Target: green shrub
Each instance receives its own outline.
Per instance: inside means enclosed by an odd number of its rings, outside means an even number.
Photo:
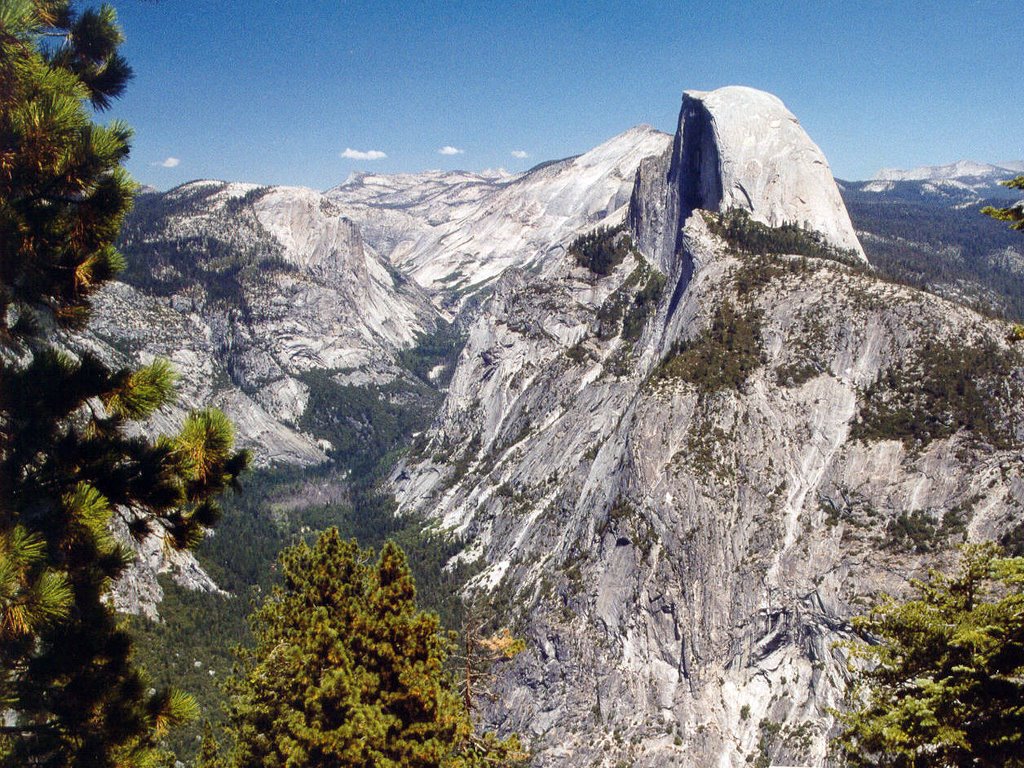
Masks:
[[[789,387],[798,387],[816,377],[821,371],[818,365],[809,361],[799,360],[788,364],[781,365],[775,370],[776,380],[780,386]]]
[[[311,370],[302,375],[302,381],[309,387],[309,399],[299,425],[302,430],[332,442],[331,459],[352,470],[357,477],[373,475],[387,458],[410,443],[412,434],[428,427],[441,397],[439,392],[423,384],[399,380],[387,385],[363,387],[338,383],[333,377],[336,372],[327,370]]]
[[[1003,547],[1008,557],[1024,557],[1024,520],[1005,531],[999,540],[999,544]]]
[[[667,281],[665,276],[659,272],[651,270],[644,265],[648,274],[647,279],[642,288],[636,293],[624,314],[621,334],[623,339],[633,342],[639,339],[648,319],[656,310],[664,290]]]
[[[419,334],[415,346],[398,351],[398,362],[422,381],[431,386],[446,386],[450,381],[460,354],[466,342],[466,335],[454,323],[449,324],[440,319],[433,332]],[[439,365],[444,367],[435,381],[430,379],[430,373]]]

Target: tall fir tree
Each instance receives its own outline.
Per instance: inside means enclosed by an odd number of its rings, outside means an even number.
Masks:
[[[836,742],[842,765],[887,768],[918,768],[922,766],[971,766],[977,768],[1021,768],[1024,764],[1024,558],[1005,558],[994,544],[970,545],[963,550],[958,573],[948,576],[933,571],[927,580],[914,583],[916,593],[911,600],[899,601],[887,596],[854,624],[865,640],[848,646],[862,663],[857,684],[850,689],[850,709],[840,717],[841,733]]]
[[[112,583],[131,561],[131,552],[110,534],[112,517],[138,538],[162,533],[170,547],[193,547],[220,513],[214,497],[234,482],[249,461],[248,453],[234,451],[231,423],[216,410],[191,413],[178,434],[150,440],[127,428],[174,400],[174,374],[162,360],[135,370],[112,370],[90,354],[73,352],[67,334],[89,321],[90,295],[115,275],[125,262],[112,244],[132,200],[134,185],[121,165],[129,150],[130,130],[117,120],[105,126],[93,123],[92,110],[106,108],[123,90],[132,72],[117,51],[123,39],[110,6],[78,12],[68,0],[0,0],[0,705],[5,713],[0,731],[0,766],[78,766],[93,768],[149,764],[158,757],[157,740],[170,726],[195,712],[192,699],[172,690],[154,691],[131,659],[132,641],[107,600]]]
[[[385,545],[376,559],[353,541],[343,541],[336,529],[328,529],[313,546],[300,544],[283,552],[280,562],[284,582],[253,615],[255,647],[243,653],[241,669],[229,683],[229,730],[234,746],[227,764],[233,768],[314,768],[318,766],[394,768],[471,768],[516,764],[524,757],[514,737],[502,741],[492,734],[476,735],[470,715],[445,668],[452,642],[435,615],[416,610],[414,584],[403,551],[391,541]]]

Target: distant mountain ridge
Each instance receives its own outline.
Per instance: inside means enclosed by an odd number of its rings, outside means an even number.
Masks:
[[[993,164],[964,160],[949,164],[880,172],[875,180],[838,182],[848,209],[872,263],[882,274],[992,313],[1016,320],[1024,320],[1024,237],[979,212],[986,205],[1006,205],[1008,201],[1020,199],[1019,193],[999,184],[1024,170],[1024,161]]]
[[[457,308],[466,298],[497,279],[506,268],[539,264],[552,253],[559,252],[583,229],[621,220],[629,200],[637,168],[644,158],[664,152],[672,137],[649,126],[636,126],[578,156],[540,164],[525,173],[512,176],[488,176],[461,171],[390,175],[359,174],[324,194],[358,224],[366,241],[403,273],[435,297],[435,302]]]
[[[882,169],[871,179],[881,181],[930,181],[960,179],[985,179],[1007,177],[1024,172],[1024,161],[1014,161],[996,164],[979,162],[971,160],[960,160],[950,164],[922,166],[911,169]]]
[[[924,166],[906,170],[898,169],[881,169],[873,179],[859,182],[843,182],[847,186],[868,193],[888,193],[907,199],[931,200],[963,205],[969,205],[982,200],[995,200],[1014,199],[1016,194],[999,183],[1024,172],[1024,161],[1015,161],[997,164],[985,163],[969,160],[961,160],[946,165]]]

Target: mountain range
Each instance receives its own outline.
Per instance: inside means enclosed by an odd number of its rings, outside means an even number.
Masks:
[[[675,135],[636,127],[586,153],[514,175],[443,172],[394,176],[360,174],[325,192],[202,180],[140,197],[122,238],[132,266],[99,300],[97,322],[73,342],[125,363],[168,356],[181,372],[182,408],[207,402],[224,407],[263,466],[335,467],[348,479],[373,473],[405,518],[421,520],[454,548],[447,566],[468,572],[459,594],[473,610],[515,627],[528,647],[502,676],[482,716],[499,728],[523,733],[538,765],[821,765],[848,674],[839,641],[850,636],[850,619],[879,591],[901,592],[929,566],[947,561],[960,540],[1020,538],[1023,360],[1007,339],[1007,319],[1024,317],[1024,244],[976,209],[1003,189],[992,182],[1018,167],[969,165],[882,173],[873,181],[836,183],[821,151],[779,99],[751,88],[685,93]],[[161,590],[153,574],[167,568],[191,588],[216,588],[193,561],[164,562],[157,542],[118,592],[122,609],[154,613]],[[165,428],[182,414],[169,411],[150,426]]]

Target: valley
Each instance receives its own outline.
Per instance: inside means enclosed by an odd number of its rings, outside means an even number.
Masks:
[[[822,153],[778,98],[744,87],[684,95],[676,135],[636,127],[583,154],[516,174],[437,172],[393,176],[360,174],[327,191],[203,181],[140,196],[121,239],[131,267],[97,299],[99,321],[72,341],[118,364],[168,357],[180,372],[181,408],[156,415],[150,427],[166,431],[192,405],[212,402],[225,410],[259,465],[195,559],[168,556],[157,540],[138,545],[143,557],[115,593],[145,639],[141,657],[159,679],[187,679],[216,720],[217,683],[230,669],[225,644],[246,641],[247,600],[271,587],[276,550],[329,524],[375,548],[394,536],[410,553],[422,601],[458,630],[465,607],[526,639],[527,648],[499,679],[496,699],[480,715],[502,732],[520,732],[539,766],[821,765],[848,675],[838,641],[851,636],[849,620],[879,591],[901,593],[930,566],[950,563],[963,540],[1012,539],[1024,498],[1020,461],[1024,360],[1007,339],[1010,321],[1024,319],[1024,242],[976,211],[1000,189],[978,180],[941,185],[930,174],[837,184]],[[194,729],[176,743],[187,753]]]

